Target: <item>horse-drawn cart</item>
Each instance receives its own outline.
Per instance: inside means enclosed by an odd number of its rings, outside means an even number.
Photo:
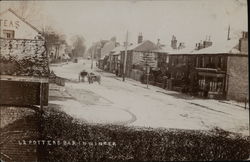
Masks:
[[[89,83],[90,84],[94,82],[95,81],[99,83],[100,85],[101,77],[101,76],[92,72],[88,72],[84,70],[80,72],[79,75],[79,82],[84,82],[84,78],[87,78]]]

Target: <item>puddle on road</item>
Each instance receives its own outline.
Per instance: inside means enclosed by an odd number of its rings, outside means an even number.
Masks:
[[[74,98],[79,102],[82,104],[87,105],[95,105],[99,104],[103,105],[103,104],[105,105],[112,104],[112,102],[106,99],[101,96],[98,95],[93,92],[81,89],[73,89],[67,88],[67,92]]]

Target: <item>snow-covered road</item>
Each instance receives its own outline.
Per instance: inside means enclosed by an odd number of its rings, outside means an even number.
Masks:
[[[148,90],[145,85],[128,78],[124,83],[121,78],[117,77],[113,74],[102,72],[95,67],[94,72],[99,71],[102,76],[102,81],[100,85],[97,83],[92,84],[75,82],[67,82],[65,86],[65,90],[72,98],[65,101],[50,101],[50,103],[61,105],[63,111],[79,119],[92,123],[101,123],[124,124],[136,126],[173,128],[188,129],[210,129],[214,127],[219,127],[228,131],[239,132],[248,135],[248,122],[249,110],[239,106],[241,104],[234,102],[229,102],[225,103],[215,100],[206,100],[195,98],[173,91],[169,91],[150,85]],[[78,81],[78,74],[81,70],[85,69],[89,70],[90,66],[90,60],[82,60],[77,63],[70,63],[66,65],[49,67],[59,76],[71,80]]]

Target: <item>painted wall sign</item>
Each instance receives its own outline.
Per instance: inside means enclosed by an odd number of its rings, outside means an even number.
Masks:
[[[0,19],[0,26],[3,27],[14,28],[18,29],[20,25],[20,21],[16,21],[4,19]]]

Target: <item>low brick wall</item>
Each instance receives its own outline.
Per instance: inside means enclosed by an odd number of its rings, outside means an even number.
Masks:
[[[140,70],[134,69],[133,68],[130,75],[130,79],[131,78],[137,81],[141,81],[141,77],[143,74],[144,73]]]
[[[228,78],[228,88],[227,99],[235,100],[244,102],[247,98],[247,101],[249,97],[248,93],[249,87],[249,82],[248,75],[249,77],[248,68],[248,57],[246,56],[232,56],[228,57],[228,72],[227,70]]]
[[[14,107],[0,106],[0,120],[1,118],[0,123],[0,128],[3,128],[8,125],[16,121],[17,120],[18,120],[30,115],[34,115],[35,111],[31,109],[22,107]]]
[[[0,106],[1,113],[0,115],[1,119],[0,138],[0,147],[1,153],[0,160],[7,161],[5,162],[12,161],[38,161],[38,154],[37,145],[20,145],[19,141],[20,142],[24,140],[26,141],[33,140],[37,140],[39,136],[39,124],[40,126],[38,119],[39,119],[33,110],[27,108],[21,107],[10,107]]]

